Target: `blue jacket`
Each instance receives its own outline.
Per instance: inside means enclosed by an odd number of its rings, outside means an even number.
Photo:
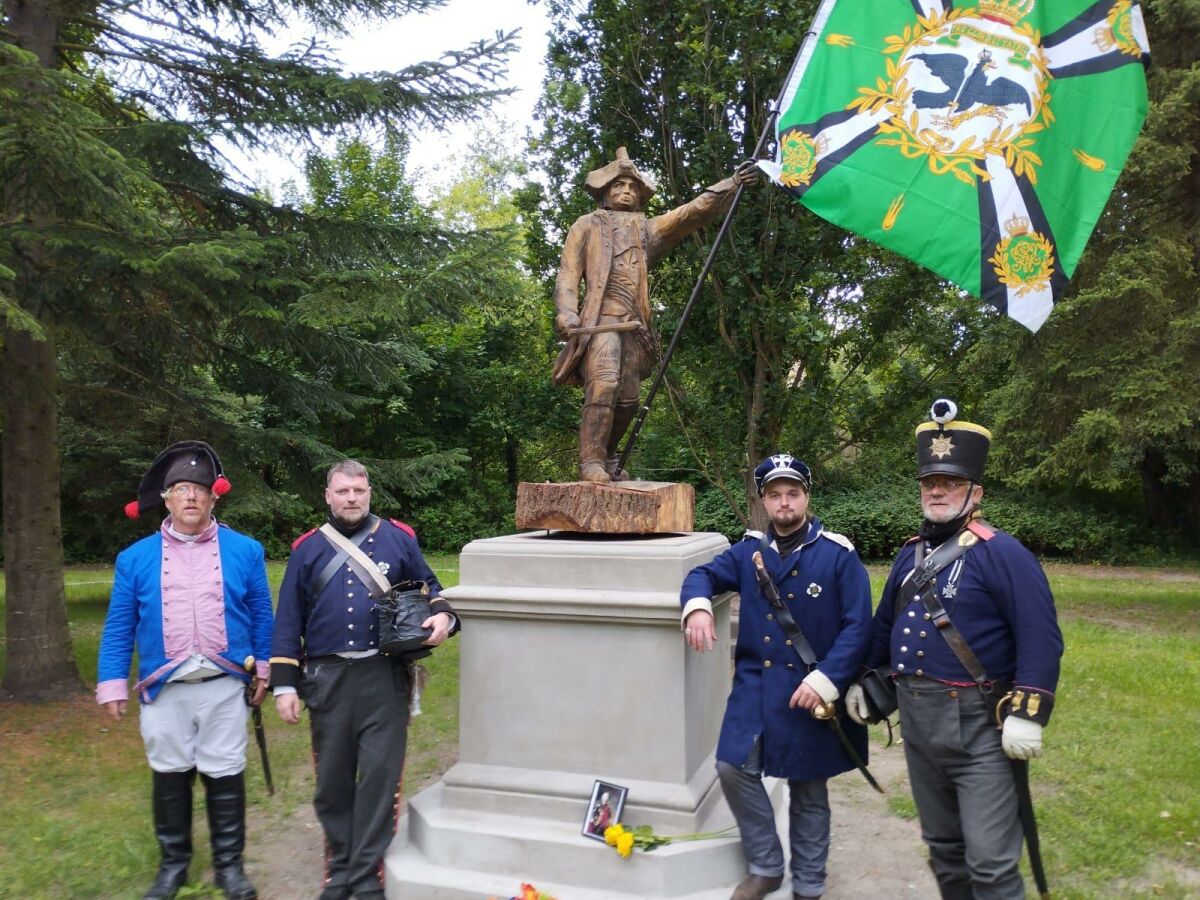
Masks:
[[[830,777],[855,768],[828,723],[817,720],[806,710],[789,708],[787,703],[807,673],[758,586],[751,555],[760,548],[759,535],[752,533],[707,564],[694,568],[684,580],[680,602],[734,590],[740,594],[739,630],[735,652],[735,673],[717,748],[717,759],[739,766],[745,763],[758,736],[762,737],[762,759],[764,775],[804,780]],[[814,518],[801,545],[783,560],[772,546],[764,554],[765,564],[796,622],[816,653],[818,670],[834,683],[842,695],[859,671],[871,637],[871,596],[868,574],[848,539],[825,530]],[[842,716],[841,725],[863,760],[867,759],[866,729]]]
[[[98,679],[101,683],[127,680],[135,645],[138,655],[138,689],[142,702],[151,703],[167,680],[188,657],[167,658],[164,642],[162,579],[164,537],[160,531],[138,541],[118,554],[110,599],[99,650]],[[247,658],[252,656],[260,666],[269,654],[272,625],[272,609],[263,548],[257,541],[222,524],[217,531],[224,610],[224,646],[201,647],[204,656],[230,673],[249,682],[244,665]],[[266,675],[265,667],[257,671]]]
[[[369,650],[378,648],[378,617],[369,591],[348,563],[341,566],[316,597],[309,595],[314,582],[337,553],[333,545],[315,528],[294,542],[281,587],[271,651],[271,686],[296,686],[301,659],[344,652]],[[362,551],[379,566],[388,582],[395,584],[409,580],[426,582],[432,591],[431,611],[453,613],[448,602],[439,597],[442,587],[423,556],[415,536],[407,526],[393,520],[379,519],[377,528],[361,544]],[[458,631],[457,617],[451,633]]]
[[[1052,707],[1064,646],[1048,581],[1035,556],[1010,534],[980,524],[971,527],[980,539],[961,557],[962,565],[947,566],[937,576],[938,596],[956,627],[991,679],[1005,681],[1042,697],[1032,714],[1021,708],[1014,711],[1045,724]],[[922,675],[949,683],[970,684],[974,682],[936,628],[925,619],[926,609],[919,598],[914,598],[896,617],[896,594],[911,571],[918,542],[915,538],[901,549],[885,585],[875,617],[868,666],[889,665],[896,674]]]

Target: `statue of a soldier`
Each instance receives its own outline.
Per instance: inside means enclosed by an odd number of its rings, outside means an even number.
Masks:
[[[738,184],[751,184],[757,177],[753,162],[742,163],[733,176],[711,186],[693,200],[660,216],[647,218],[642,210],[656,188],[652,179],[640,172],[621,146],[614,161],[586,175],[585,188],[599,203],[598,209],[577,219],[567,234],[554,293],[556,333],[566,342],[555,363],[553,383],[584,386],[584,402],[580,433],[580,478],[597,484],[629,478],[618,466],[617,446],[637,412],[641,381],[653,371],[658,352],[651,325],[647,269],[677,243],[726,211],[732,203]],[[582,306],[579,301],[581,279],[586,285]]]

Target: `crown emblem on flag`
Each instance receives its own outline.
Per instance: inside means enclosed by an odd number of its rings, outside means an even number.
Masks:
[[[980,15],[984,18],[1012,26],[1031,13],[1035,6],[1037,0],[981,0],[979,7]]]
[[[1018,214],[1014,214],[1005,223],[1005,231],[1012,237],[1027,234],[1031,231],[1031,224],[1029,219]]]

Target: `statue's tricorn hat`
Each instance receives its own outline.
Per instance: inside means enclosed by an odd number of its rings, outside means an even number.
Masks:
[[[222,466],[216,453],[210,445],[202,441],[182,441],[171,445],[159,453],[140,480],[136,499],[125,506],[125,514],[132,519],[162,504],[161,493],[179,482],[187,482],[209,486],[214,494],[219,497],[229,492],[232,486],[223,473]]]
[[[625,147],[619,147],[616,152],[616,159],[604,166],[589,173],[585,180],[585,188],[595,200],[602,201],[609,185],[619,177],[629,176],[639,183],[642,203],[644,204],[656,191],[656,185],[653,178],[640,172],[629,156]]]
[[[981,484],[991,440],[991,432],[982,426],[962,421],[955,421],[957,407],[953,401],[939,398],[932,406],[930,412],[931,421],[920,424],[916,429],[918,479],[937,474],[958,476]]]

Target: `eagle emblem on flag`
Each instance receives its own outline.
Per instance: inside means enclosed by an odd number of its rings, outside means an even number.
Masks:
[[[1033,331],[1041,327],[1073,271],[1140,129],[1147,103],[1144,70],[1150,54],[1140,5],[1132,0],[987,0],[972,4],[938,0],[826,0],[814,21],[815,42],[802,52],[780,100],[776,159],[760,166],[813,212],[903,254],[1003,310]]]

